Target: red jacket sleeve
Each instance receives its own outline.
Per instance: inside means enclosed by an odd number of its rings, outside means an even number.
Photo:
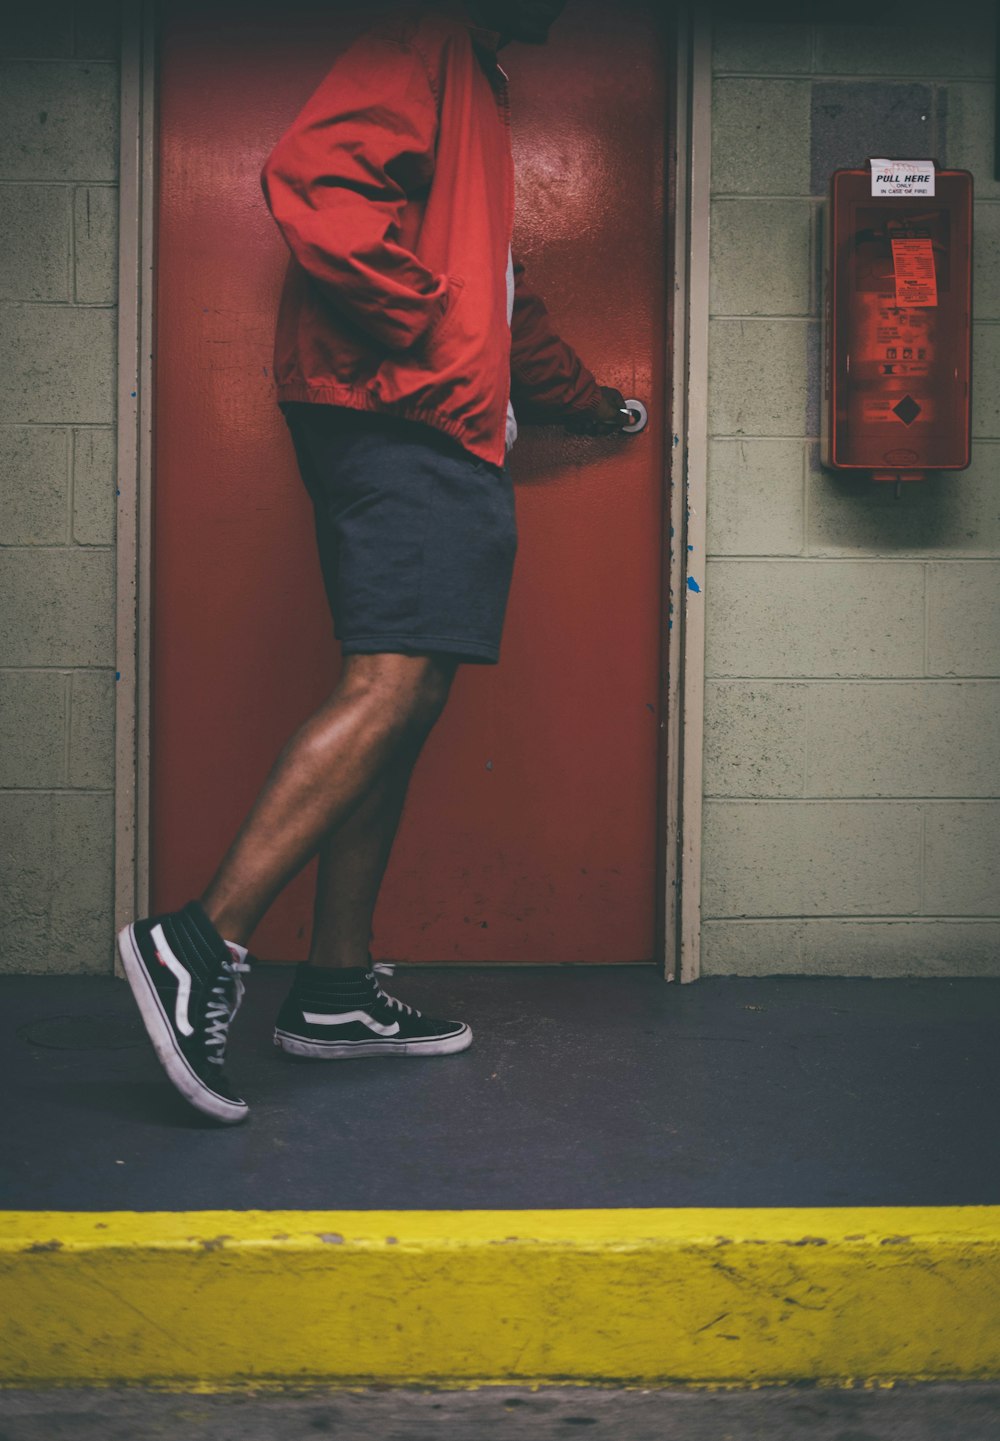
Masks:
[[[381,344],[393,349],[407,349],[437,322],[447,305],[447,276],[431,272],[398,238],[399,217],[409,194],[427,185],[433,174],[438,109],[423,58],[402,36],[385,30],[365,33],[338,60],[264,163],[260,179],[266,202],[292,254],[330,301]]]
[[[595,378],[572,349],[555,331],[544,303],[525,283],[523,264],[514,260],[515,291],[511,327],[511,397],[516,411],[539,421],[557,421],[592,410],[599,404],[600,390]]]

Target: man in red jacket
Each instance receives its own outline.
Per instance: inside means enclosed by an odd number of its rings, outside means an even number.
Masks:
[[[506,78],[496,52],[509,39],[542,44],[566,0],[473,0],[463,4],[401,9],[362,36],[340,57],[266,161],[261,176],[264,195],[291,254],[277,321],[274,362],[277,395],[314,510],[321,567],[344,664],[329,700],[290,738],[206,892],[183,909],[133,922],[118,935],[122,963],[159,1058],[176,1088],[198,1109],[222,1122],[239,1122],[248,1110],[222,1073],[228,1028],[242,997],[249,937],[275,896],[318,850],[319,868],[312,943],[277,1018],[274,1042],[291,1054],[329,1059],[374,1055],[441,1055],[465,1049],[473,1038],[467,1024],[426,1017],[382,991],[369,953],[372,917],[413,765],[446,700],[458,663],[496,663],[516,546],[514,497],[505,461],[521,419],[559,421],[588,434],[610,434],[625,423],[621,393],[600,385],[554,329],[511,253],[514,185]]]

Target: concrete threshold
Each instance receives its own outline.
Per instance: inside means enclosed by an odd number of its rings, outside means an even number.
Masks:
[[[142,1383],[176,1388],[327,1384],[437,1385],[581,1383],[739,1385],[810,1381],[841,1385],[1000,1378],[1000,1206],[963,1207],[721,1208],[507,1211],[6,1212],[0,1215],[0,1270],[7,1302],[0,1326],[0,1375],[15,1386]]]

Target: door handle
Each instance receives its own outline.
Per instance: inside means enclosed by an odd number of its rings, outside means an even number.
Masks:
[[[627,399],[621,411],[624,418],[624,423],[621,428],[623,434],[630,435],[636,435],[646,427],[648,420],[648,413],[644,403],[637,399]]]

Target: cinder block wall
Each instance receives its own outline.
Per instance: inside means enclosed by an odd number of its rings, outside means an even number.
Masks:
[[[108,971],[113,935],[113,868],[115,413],[118,109],[117,5],[102,3],[17,6],[0,23],[0,659],[0,968],[10,971]]]
[[[905,27],[716,25],[714,33],[709,476],[707,586],[707,698],[703,969],[706,974],[794,972],[875,975],[1000,974],[1000,302],[1000,186],[993,178],[993,6],[978,0],[958,0],[945,11],[925,0],[908,6]],[[973,171],[977,195],[974,461],[970,470],[895,491],[840,477],[819,467],[820,228],[829,173],[873,155],[926,157]]]

